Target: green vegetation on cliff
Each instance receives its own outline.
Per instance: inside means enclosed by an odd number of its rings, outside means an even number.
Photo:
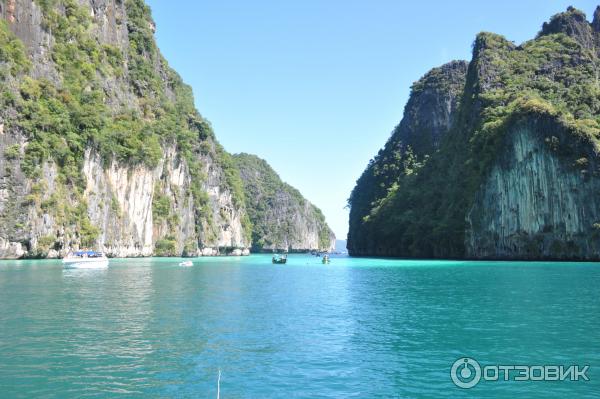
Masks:
[[[0,77],[4,81],[7,72],[13,75],[16,75],[21,72],[29,70],[31,66],[31,64],[25,52],[25,49],[22,43],[10,30],[5,20],[0,20],[0,63],[2,63],[2,68],[0,73]]]
[[[252,233],[252,244],[254,250],[275,250],[280,249],[299,250],[308,250],[329,249],[334,238],[332,233],[325,221],[325,217],[319,209],[307,201],[297,189],[283,182],[277,174],[265,160],[253,155],[242,153],[233,156],[235,162],[240,171],[246,194],[248,213],[253,226]]]
[[[502,160],[502,153],[511,143],[508,135],[513,127],[524,124],[544,125],[544,134],[542,138],[566,167],[597,174],[586,161],[595,157],[600,148],[600,101],[599,72],[597,16],[591,25],[580,11],[570,8],[564,13],[555,15],[535,39],[518,46],[496,34],[482,33],[478,35],[473,48],[473,57],[465,76],[442,74],[435,70],[415,84],[400,127],[360,178],[350,198],[351,214],[348,246],[351,253],[425,257],[465,257],[465,238],[467,214],[492,167]],[[402,132],[402,125],[415,124],[412,134],[427,138],[433,136],[426,128],[429,119],[445,127],[439,145],[432,150],[414,152],[410,145],[400,145],[401,141],[415,138]],[[457,106],[447,110],[452,114],[449,119],[441,118],[439,108],[423,109],[422,91],[433,84],[437,100],[457,97]],[[465,85],[458,93],[453,89],[457,85]]]
[[[45,180],[43,167],[46,161],[52,161],[58,172],[57,184],[61,185],[60,192],[69,194],[70,201],[58,201],[56,209],[50,209],[61,224],[81,237],[89,245],[99,233],[86,227],[90,225],[83,196],[86,183],[82,170],[86,152],[98,153],[108,169],[114,159],[124,166],[154,168],[159,165],[165,149],[174,147],[178,155],[186,164],[191,176],[190,190],[196,214],[196,231],[200,241],[215,240],[218,228],[213,221],[213,212],[205,187],[207,161],[213,162],[223,176],[219,178],[223,189],[231,193],[234,205],[242,210],[240,217],[246,237],[250,237],[251,224],[243,209],[245,205],[243,186],[231,156],[216,141],[211,126],[195,109],[192,91],[161,55],[154,40],[154,26],[149,7],[141,0],[125,0],[123,18],[116,18],[117,29],[124,29],[127,42],[120,46],[103,43],[98,38],[98,27],[88,6],[73,0],[34,0],[42,12],[42,29],[50,38],[47,50],[48,64],[43,74],[31,73],[32,63],[24,45],[11,31],[7,21],[0,20],[0,68],[2,117],[7,127],[21,131],[26,141],[23,152],[17,144],[5,149],[5,158],[16,161],[26,177],[34,181]],[[165,198],[159,197],[154,202],[154,213],[159,220],[165,219]],[[82,210],[75,219],[64,217],[71,214],[72,206]]]
[[[455,61],[438,68],[434,68],[412,86],[411,95],[405,109],[405,116],[383,148],[370,163],[358,181],[349,201],[351,205],[350,220],[350,244],[369,240],[371,232],[361,227],[374,225],[364,223],[378,214],[378,210],[385,206],[387,198],[395,197],[402,179],[413,180],[417,173],[439,147],[453,120],[465,82],[467,62]]]

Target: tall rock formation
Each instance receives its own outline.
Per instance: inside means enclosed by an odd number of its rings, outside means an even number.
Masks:
[[[589,23],[582,12],[570,7],[566,12],[554,15],[533,40],[517,45],[498,35],[483,32],[477,36],[466,74],[431,81],[425,78],[414,86],[403,120],[386,146],[371,163],[358,181],[349,201],[351,206],[348,249],[353,255],[389,255],[394,256],[523,259],[600,259],[600,157],[600,87],[599,83],[600,47],[600,8],[595,11],[593,23]],[[438,99],[450,99],[449,117],[433,109],[420,114],[414,110],[422,95],[420,88],[423,81],[430,81]],[[442,126],[436,135],[432,134],[431,124]],[[410,133],[402,133],[403,125],[414,126]],[[432,137],[438,137],[436,145],[413,144],[435,142]]]
[[[234,155],[235,162],[239,169],[246,193],[248,212],[253,226],[252,235],[252,251],[270,252],[278,250],[285,250],[293,252],[302,252],[314,250],[324,251],[333,250],[335,246],[335,236],[327,224],[321,211],[315,206],[306,200],[297,189],[283,182],[274,170],[269,166],[267,162],[254,155],[242,153]]]
[[[438,148],[453,122],[465,81],[468,63],[461,61],[453,61],[430,71],[412,86],[410,98],[404,109],[404,118],[394,130],[390,138],[364,171],[351,195],[350,222],[348,240],[348,248],[353,254],[372,253],[369,249],[376,246],[375,237],[368,229],[363,227],[372,209],[377,207],[390,190],[396,190],[400,176],[409,176],[421,166]]]
[[[169,66],[156,47],[153,34],[155,27],[148,8],[142,0],[1,0],[0,8],[0,258],[31,256],[59,256],[71,249],[90,247],[106,251],[110,256],[127,256],[241,253],[250,246],[250,224],[246,212],[242,184],[231,158],[216,141],[210,126],[194,108],[191,90]]]

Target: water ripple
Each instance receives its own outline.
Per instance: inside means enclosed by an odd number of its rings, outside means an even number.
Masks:
[[[600,291],[600,268],[594,264],[490,262],[397,261],[391,260],[336,258],[325,268],[313,256],[291,256],[287,266],[273,266],[267,257],[197,259],[193,268],[177,268],[178,260],[164,259],[113,260],[107,270],[64,270],[57,261],[0,262],[0,393],[1,398],[160,397],[193,398],[215,396],[217,370],[222,370],[222,396],[232,398],[464,397],[500,398],[509,396],[544,397],[596,397],[600,389]],[[448,374],[453,361],[462,356],[472,356],[484,364],[591,364],[591,381],[583,383],[483,382],[468,392],[453,386]]]

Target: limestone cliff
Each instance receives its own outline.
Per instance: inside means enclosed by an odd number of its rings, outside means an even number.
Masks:
[[[349,223],[348,248],[354,255],[374,253],[385,254],[375,250],[377,237],[368,230],[372,224],[365,223],[369,215],[398,183],[400,177],[410,175],[426,162],[433,153],[438,150],[444,137],[448,132],[454,120],[460,97],[464,88],[468,64],[464,61],[453,61],[430,71],[412,86],[411,94],[404,110],[404,116],[385,145],[371,162],[358,180],[350,200],[351,205]]]
[[[431,118],[445,125],[439,144],[426,158],[408,148],[399,147],[393,159],[386,148],[369,166],[357,184],[350,199],[351,212],[348,248],[353,255],[389,255],[394,256],[517,259],[600,259],[600,202],[596,199],[600,193],[600,86],[598,82],[600,59],[600,7],[589,24],[583,12],[570,7],[566,12],[555,15],[544,25],[535,39],[518,45],[492,33],[482,33],[477,36],[462,88],[456,95],[457,106],[451,109],[449,119],[430,112],[418,116],[412,136],[423,136],[426,143],[431,135]],[[446,79],[434,84],[442,94],[449,87]],[[413,92],[409,105],[418,99],[419,92]],[[380,179],[382,169],[387,174],[385,179]],[[411,116],[405,111],[403,123]],[[377,193],[370,197],[364,190]],[[377,191],[369,188],[379,184]]]
[[[581,157],[578,164],[569,164],[569,158],[561,159],[558,146],[569,141],[569,131],[557,125],[551,118],[531,117],[516,124],[507,130],[501,158],[494,165],[476,194],[473,204],[467,213],[466,250],[467,257],[484,258],[501,258],[510,257],[517,253],[519,257],[528,259],[547,258],[596,258],[600,252],[600,226],[595,222],[600,220],[600,183],[598,158],[595,147],[588,148],[589,154],[585,154],[585,148],[579,149]]]
[[[72,249],[88,247],[105,251],[111,256],[246,254],[250,245],[250,228],[240,179],[229,155],[218,144],[209,125],[194,108],[191,90],[169,66],[156,47],[153,35],[155,28],[148,7],[140,0],[1,0],[0,5],[0,232],[0,258],[59,256]]]
[[[250,218],[253,226],[252,241],[252,249],[256,251],[266,251],[270,252],[280,250],[295,252],[302,252],[314,250],[323,251],[333,250],[335,246],[335,236],[326,223],[323,215],[319,209],[304,198],[299,191],[282,181],[274,170],[263,160],[253,155],[243,153],[234,155],[247,195],[247,205]]]

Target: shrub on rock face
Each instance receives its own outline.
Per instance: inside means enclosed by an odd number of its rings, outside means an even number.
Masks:
[[[175,256],[179,255],[176,252],[177,243],[174,237],[169,236],[156,241],[154,255],[157,256]]]
[[[20,156],[20,147],[18,144],[14,144],[7,147],[4,151],[4,157],[8,160],[14,160],[19,158]]]

